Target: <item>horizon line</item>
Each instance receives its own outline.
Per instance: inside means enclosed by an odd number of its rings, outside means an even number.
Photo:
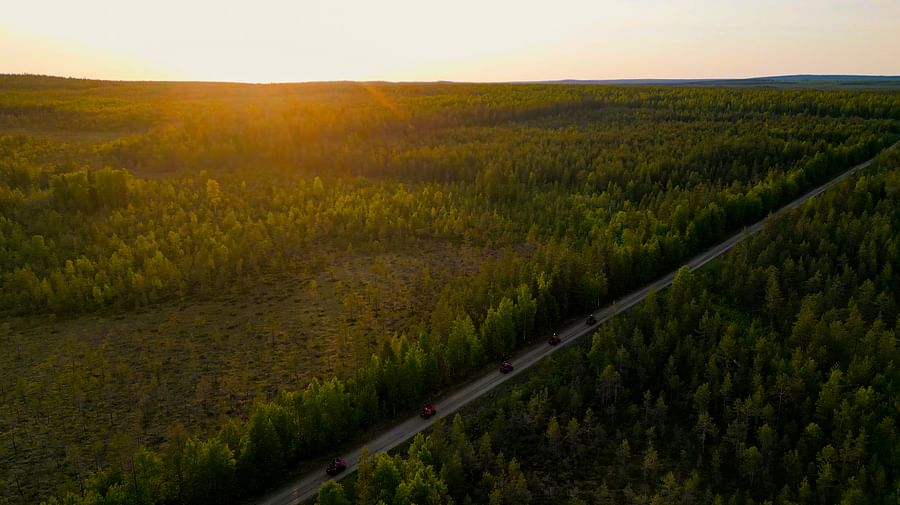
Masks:
[[[798,79],[802,78],[829,79],[900,79],[900,74],[822,74],[810,73],[761,75],[746,77],[636,77],[618,78],[560,78],[494,81],[474,81],[441,79],[429,80],[344,79],[295,81],[238,81],[216,80],[126,79],[111,79],[67,76],[33,73],[0,73],[0,77],[24,77],[47,78],[83,81],[93,81],[117,83],[203,84],[236,84],[259,85],[312,84],[341,83],[427,84],[551,84],[582,83],[586,84],[641,83],[694,83],[748,81],[774,79]]]

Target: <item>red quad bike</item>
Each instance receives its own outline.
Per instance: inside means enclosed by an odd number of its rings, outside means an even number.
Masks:
[[[553,335],[548,339],[548,343],[551,345],[556,345],[560,343],[561,342],[561,338],[557,333],[553,333]]]
[[[334,476],[341,472],[345,470],[347,466],[345,460],[342,458],[335,458],[330,462],[326,468],[326,473],[330,476]]]
[[[501,365],[499,370],[500,372],[505,374],[511,372],[514,368],[511,362],[507,360],[508,361],[503,361]]]
[[[587,319],[586,321],[586,325],[591,326],[595,325],[597,322],[597,321],[593,314],[590,314]]]
[[[421,409],[420,418],[427,419],[436,414],[436,407],[432,404],[427,404]]]

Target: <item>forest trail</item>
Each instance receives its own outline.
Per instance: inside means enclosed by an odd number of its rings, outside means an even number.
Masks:
[[[659,291],[669,286],[675,277],[676,270],[596,311],[597,324],[588,327],[582,319],[558,332],[563,342],[553,347],[542,341],[513,355],[512,361],[516,368],[513,372],[504,375],[494,370],[466,384],[447,396],[435,402],[438,415],[447,418],[466,404],[478,398],[531,367],[547,356],[579,340],[592,332],[608,319],[636,305],[652,291]],[[769,220],[799,206],[850,176],[872,164],[874,158],[847,170],[830,180],[788,203],[762,220],[737,233],[721,243],[694,257],[684,265],[692,271],[697,269],[723,254],[747,237],[761,230]],[[436,421],[436,416],[426,421],[415,415],[410,418],[380,433],[366,443],[341,455],[347,463],[347,470],[335,478],[340,479],[356,470],[361,449],[366,446],[372,454],[393,449],[429,427]],[[279,487],[265,496],[249,502],[261,505],[292,505],[299,504],[315,496],[320,485],[332,477],[325,475],[324,468],[303,476]],[[884,150],[896,149],[899,141]]]

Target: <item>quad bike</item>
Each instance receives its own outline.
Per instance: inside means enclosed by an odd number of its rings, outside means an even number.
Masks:
[[[335,458],[327,465],[326,469],[326,473],[330,476],[334,476],[341,472],[345,470],[347,466],[345,460],[342,458]]]
[[[435,406],[432,404],[428,404],[423,406],[421,410],[420,415],[423,419],[427,419],[436,414],[437,412]]]

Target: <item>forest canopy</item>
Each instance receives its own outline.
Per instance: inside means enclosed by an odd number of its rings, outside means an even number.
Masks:
[[[886,92],[602,86],[344,83],[257,85],[186,83],[125,83],[2,76],[0,80],[0,310],[6,317],[0,415],[4,498],[21,503],[47,498],[53,491],[95,489],[95,501],[112,493],[148,493],[124,478],[140,470],[163,499],[187,504],[203,496],[231,496],[230,482],[246,494],[263,488],[284,469],[318,457],[372,424],[403,412],[470,373],[557,328],[562,322],[638,287],[837,173],[869,158],[897,139],[900,95]],[[242,320],[209,330],[204,316],[173,316],[170,324],[115,331],[108,321],[140,321],[144,314],[190,313],[199,304],[221,308],[213,318]],[[311,318],[280,327],[290,311],[272,312],[245,300],[270,300],[275,292],[331,320],[314,330]],[[519,464],[503,459],[502,483],[482,483],[479,501],[499,486],[521,486]],[[789,286],[778,286],[768,303],[778,321],[790,325]],[[603,366],[602,403],[616,396],[623,372]],[[427,483],[444,470],[421,459],[415,466]],[[187,456],[209,477],[178,473]],[[672,338],[694,331],[673,318]],[[876,283],[872,299],[885,301],[891,295]],[[498,457],[487,441],[483,458]]]

